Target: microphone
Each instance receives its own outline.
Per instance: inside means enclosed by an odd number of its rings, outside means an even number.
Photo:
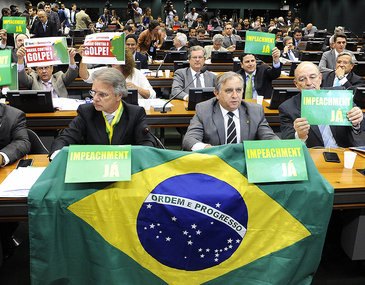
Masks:
[[[204,65],[200,71],[201,72],[196,73],[195,77],[193,79],[188,85],[179,92],[170,98],[163,106],[161,113],[166,113],[166,107],[168,104],[169,103],[184,91],[197,79],[197,75],[199,74],[199,76],[203,74],[203,73],[207,71],[208,67]]]
[[[144,135],[150,134],[154,139],[159,147],[159,148],[166,149],[158,137],[153,134],[148,127],[144,128],[143,131]]]
[[[165,55],[162,61],[158,67],[156,71],[156,73],[155,78],[159,78],[158,74],[161,68],[162,64],[164,64],[164,62],[168,54],[169,53],[165,53]]]

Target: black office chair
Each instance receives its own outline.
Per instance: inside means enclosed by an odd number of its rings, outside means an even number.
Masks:
[[[37,134],[33,131],[29,129],[27,129],[28,134],[31,145],[31,149],[29,153],[30,154],[49,154],[49,152]]]

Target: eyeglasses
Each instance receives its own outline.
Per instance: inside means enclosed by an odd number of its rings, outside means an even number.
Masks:
[[[90,90],[89,92],[90,96],[94,98],[95,96],[99,96],[99,98],[103,99],[109,96],[109,94],[108,93],[100,92],[94,90]]]
[[[351,63],[349,61],[345,61],[339,60],[338,59],[337,64],[340,64],[347,65]]]
[[[195,60],[198,59],[204,59],[204,56],[195,56],[193,57],[190,58]]]

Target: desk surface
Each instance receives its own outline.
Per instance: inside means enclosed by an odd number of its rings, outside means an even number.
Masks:
[[[356,169],[365,167],[365,157],[357,155],[354,168],[352,169],[344,169],[343,164],[343,150],[335,150],[340,157],[341,163],[331,163],[325,162],[322,154],[324,150],[322,149],[309,149],[310,153],[313,160],[319,171],[323,176],[335,189],[334,209],[365,208],[365,176],[359,173]],[[0,221],[25,220],[27,219],[28,210],[27,205],[27,198],[0,198]],[[34,159],[34,166],[44,166],[48,165],[48,159],[46,155],[29,155],[28,157]],[[5,178],[17,165],[13,164],[0,169],[0,182],[2,182]]]
[[[189,125],[191,119],[194,115],[196,111],[186,111],[187,103],[181,100],[172,100],[173,107],[168,113],[155,112],[152,108],[146,111],[147,117],[147,124],[151,127],[185,127]],[[53,113],[30,113],[26,114],[28,127],[35,130],[43,130],[41,129],[55,130],[65,128],[77,114],[76,111],[57,111]],[[278,110],[271,110],[266,107],[269,105],[265,100],[263,104],[265,116],[271,125],[279,125],[279,119]],[[250,102],[255,102],[256,100],[251,99]]]

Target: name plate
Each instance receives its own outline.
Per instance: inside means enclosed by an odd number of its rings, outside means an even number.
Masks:
[[[301,117],[306,118],[310,125],[328,125],[347,126],[351,126],[351,122],[347,119],[346,113],[352,109],[353,105],[353,95],[352,91],[348,90],[303,90],[301,97]]]
[[[121,146],[117,145],[70,145],[69,150],[65,178],[65,183],[94,182],[104,182],[127,181],[131,181],[131,145],[125,145]]]
[[[258,32],[248,31],[246,32],[245,43],[245,47],[244,52],[247,53],[258,54],[267,55],[271,55],[272,51],[275,46],[275,34]]]
[[[294,181],[308,180],[306,165],[303,150],[303,143],[299,140],[262,140],[260,141],[244,141],[244,152],[245,152],[248,180],[251,183],[273,182]]]

